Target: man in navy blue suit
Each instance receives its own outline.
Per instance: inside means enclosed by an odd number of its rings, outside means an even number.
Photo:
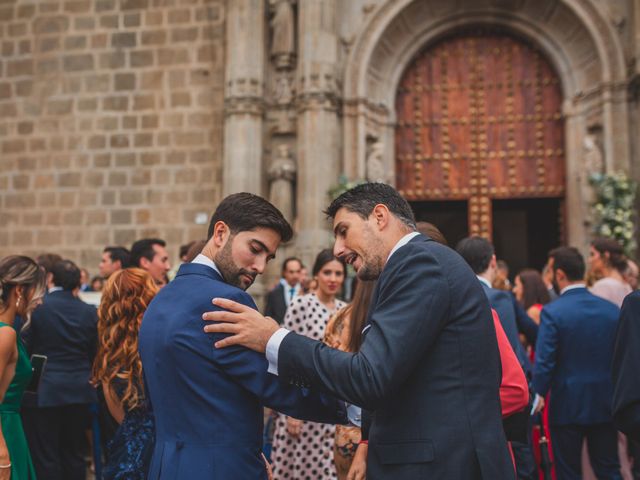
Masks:
[[[543,308],[536,349],[533,384],[540,406],[541,400],[550,390],[549,423],[558,479],[578,480],[582,478],[581,465],[582,441],[586,438],[593,470],[599,479],[621,479],[617,448],[617,433],[612,421],[612,383],[610,373],[619,309],[613,304],[590,293],[583,282],[585,267],[583,258],[576,248],[560,247],[550,252],[548,266],[553,272],[553,285],[560,294],[558,299]]]
[[[361,280],[378,280],[371,302],[360,351],[355,353],[342,352],[285,329],[242,305],[225,300],[215,300],[232,311],[206,313],[205,318],[225,322],[208,325],[205,330],[231,333],[235,335],[216,343],[219,348],[239,343],[266,354],[270,367],[282,380],[324,389],[353,404],[360,406],[372,413],[367,462],[367,479],[415,480],[429,478],[463,480],[516,478],[502,426],[498,390],[502,376],[495,329],[488,301],[471,269],[456,252],[417,232],[414,216],[408,203],[390,185],[369,182],[345,192],[330,205],[327,214],[333,219],[335,237],[334,253],[354,266]]]
[[[332,398],[321,396],[283,382],[267,371],[268,365],[265,357],[242,347],[219,350],[213,348],[213,343],[222,339],[224,335],[203,333],[202,313],[211,309],[211,298],[218,297],[231,299],[251,309],[257,309],[252,299],[245,291],[264,270],[268,261],[272,259],[280,242],[291,239],[292,230],[280,212],[266,200],[246,192],[227,196],[220,204],[211,218],[206,246],[193,262],[181,266],[174,281],[160,291],[148,307],[140,329],[139,345],[148,391],[156,423],[156,441],[149,476],[149,480],[200,479],[266,479],[267,471],[261,453],[262,447],[263,405],[297,418],[330,423],[346,423],[344,404]]]

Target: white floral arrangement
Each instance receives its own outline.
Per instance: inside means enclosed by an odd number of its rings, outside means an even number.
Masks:
[[[594,218],[593,233],[597,236],[613,238],[620,242],[627,255],[633,255],[637,247],[635,222],[636,218],[635,209],[637,185],[625,172],[617,172],[608,174],[602,174],[598,173],[590,175],[590,183],[594,189],[596,199],[593,206],[595,214]]]

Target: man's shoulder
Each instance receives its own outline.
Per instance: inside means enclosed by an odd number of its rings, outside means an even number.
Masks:
[[[276,286],[271,289],[268,293],[268,295],[275,295],[284,291],[284,288],[282,284],[280,283],[279,282]]]
[[[162,289],[159,292],[154,299],[155,305],[166,303],[174,304],[181,301],[189,302],[191,304],[205,304],[210,308],[212,299],[218,297],[229,299],[246,304],[253,304],[253,299],[248,293],[239,288],[216,279],[200,276],[179,276]]]

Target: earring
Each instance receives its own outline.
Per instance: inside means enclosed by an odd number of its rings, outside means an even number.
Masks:
[[[20,308],[19,307],[21,301],[21,297],[22,299],[21,295],[19,295],[16,303],[16,308]]]

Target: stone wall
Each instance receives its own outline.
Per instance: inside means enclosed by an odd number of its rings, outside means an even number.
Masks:
[[[221,172],[224,76],[224,0],[85,0],[71,1],[19,0],[0,4],[0,257],[12,253],[37,254],[46,251],[57,252],[96,272],[101,250],[107,244],[130,245],[137,237],[156,236],[166,239],[174,256],[180,243],[204,237],[207,227],[194,222],[197,212],[210,214],[221,194]]]

